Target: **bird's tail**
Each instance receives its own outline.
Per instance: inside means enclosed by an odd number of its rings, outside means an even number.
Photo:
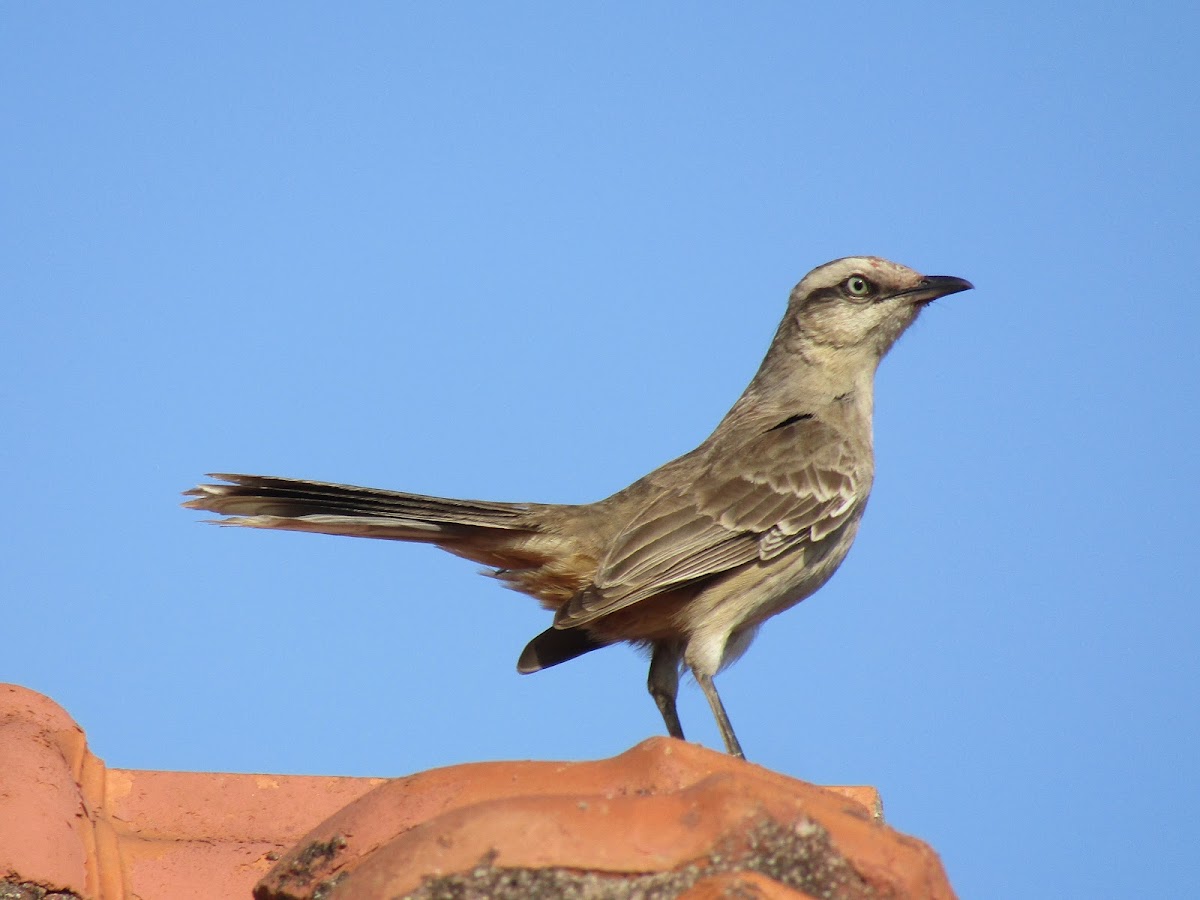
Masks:
[[[494,569],[492,574],[510,587],[535,597],[548,609],[557,610],[595,577],[596,555],[587,540],[588,530],[579,524],[589,507],[452,499],[340,484],[241,474],[212,474],[223,483],[202,484],[186,492],[185,507],[227,515],[216,524],[428,543]]]
[[[540,532],[540,505],[451,499],[340,484],[264,476],[233,474],[211,474],[222,483],[202,484],[186,492],[185,507],[217,513],[229,518],[215,520],[218,524],[419,542],[434,543],[456,552],[463,541],[479,542],[489,532],[501,543],[514,543],[503,538]],[[494,564],[482,554],[462,553],[486,564]]]

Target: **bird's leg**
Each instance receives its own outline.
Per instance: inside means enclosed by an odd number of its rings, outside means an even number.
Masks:
[[[744,754],[734,732],[731,724],[711,676],[700,672],[693,669],[693,674],[704,693],[712,710],[728,753],[737,758],[744,759]]]
[[[681,648],[675,643],[661,642],[654,645],[648,676],[648,689],[660,711],[668,733],[671,737],[683,740],[684,736],[678,715],[676,705],[678,691]]]

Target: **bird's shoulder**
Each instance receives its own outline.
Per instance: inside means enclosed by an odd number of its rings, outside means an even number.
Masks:
[[[873,476],[873,460],[868,431],[866,438],[837,417],[802,411],[783,411],[761,418],[752,428],[742,427],[723,446],[714,447],[702,476],[694,482],[694,500],[697,510],[731,531],[771,535],[772,540],[804,533],[817,541],[843,521],[844,517],[867,496]]]

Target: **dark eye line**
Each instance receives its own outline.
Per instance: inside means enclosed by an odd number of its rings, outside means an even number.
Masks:
[[[841,285],[834,285],[836,286],[814,290],[810,296],[810,302],[835,302],[840,300],[843,296]]]

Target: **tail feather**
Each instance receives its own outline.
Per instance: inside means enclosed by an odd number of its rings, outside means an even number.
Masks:
[[[236,474],[214,474],[209,476],[226,483],[202,484],[184,493],[191,498],[183,506],[230,516],[220,524],[431,542],[441,541],[467,530],[538,531],[533,505],[444,498],[348,485],[273,477]]]
[[[332,483],[240,474],[211,474],[222,483],[202,484],[185,492],[185,507],[223,515],[215,524],[427,543],[497,570],[493,574],[509,586],[538,598],[548,609],[557,609],[593,577],[596,565],[595,552],[560,523],[568,507],[546,505],[452,499]]]
[[[533,505],[528,504],[452,499],[349,485],[276,477],[233,474],[213,474],[209,476],[229,484],[202,484],[184,493],[195,498],[184,503],[185,507],[227,514],[294,516],[323,514],[391,518],[412,518],[426,521],[500,528],[526,528]]]

